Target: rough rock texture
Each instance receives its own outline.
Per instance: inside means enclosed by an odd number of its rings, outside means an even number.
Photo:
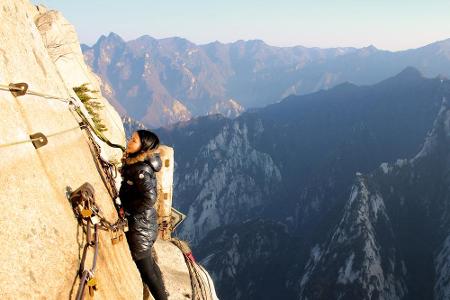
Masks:
[[[39,15],[36,16],[35,21],[37,27],[42,36],[42,40],[47,49],[50,56],[63,80],[70,89],[88,83],[91,90],[96,91],[100,91],[103,84],[99,77],[92,72],[85,63],[75,29],[59,12],[53,10],[49,11],[42,7],[39,7]],[[125,140],[121,118],[107,100],[100,95],[94,95],[104,108],[98,112],[101,118],[108,129],[105,134],[109,139],[118,144],[124,144]],[[110,147],[103,147],[102,150],[108,158],[113,158],[120,161],[121,155],[121,151]]]
[[[109,196],[98,173],[85,136],[77,126],[77,122],[65,103],[56,100],[27,95],[15,98],[11,93],[1,91],[1,108],[0,145],[28,139],[30,134],[37,132],[52,134],[68,129],[72,130],[49,138],[48,145],[36,150],[30,142],[0,148],[0,183],[1,187],[0,210],[10,212],[0,220],[3,242],[0,246],[0,251],[5,259],[0,274],[0,299],[44,298],[49,299],[66,299],[75,294],[78,283],[76,277],[83,236],[66,197],[66,187],[75,189],[85,182],[89,182],[95,187],[97,201],[108,219],[113,220],[117,218]],[[70,85],[63,80],[65,74],[55,64],[34,21],[39,19],[39,11],[27,1],[5,0],[0,6],[2,25],[0,31],[0,83],[27,82],[33,90],[63,97],[74,95]],[[126,243],[121,243],[113,247],[107,233],[100,236],[100,254],[96,274],[99,284],[98,299],[127,298],[142,299],[141,279],[132,261]],[[111,127],[111,138],[122,138]],[[74,75],[79,71],[75,69],[69,74]]]
[[[195,244],[211,230],[223,225],[248,218],[261,208],[264,197],[270,190],[276,190],[278,184],[281,180],[280,171],[268,154],[257,150],[250,143],[251,136],[249,136],[255,126],[261,126],[258,122],[250,125],[236,120],[230,121],[213,137],[206,142],[200,149],[197,156],[193,160],[178,166],[177,173],[184,174],[186,170],[191,170],[192,176],[181,177],[176,174],[174,179],[177,189],[176,193],[198,193],[191,203],[181,209],[188,209],[187,213],[188,217],[180,230],[180,235]]]
[[[377,169],[367,175],[358,174],[342,218],[328,242],[320,245],[308,263],[300,283],[299,299],[448,299],[450,292],[449,272],[450,208],[449,202],[450,164],[450,107],[447,100],[443,97],[440,111],[434,123],[432,131],[428,135],[420,152],[413,159],[400,159],[393,163],[384,163]]]
[[[356,172],[368,174],[382,164],[381,172],[388,172],[396,166],[404,165],[408,160],[397,158],[414,157],[421,148],[428,131],[432,128],[444,98],[450,99],[450,81],[439,78],[424,79],[416,69],[408,68],[396,76],[373,86],[359,87],[349,84],[306,96],[292,97],[263,109],[245,113],[233,120],[215,116],[202,117],[159,130],[161,140],[177,149],[174,202],[192,220],[180,226],[180,233],[188,226],[186,237],[192,240],[201,255],[197,255],[206,266],[217,283],[216,287],[220,296],[227,299],[266,299],[275,299],[265,290],[268,282],[283,295],[282,299],[298,299],[301,291],[310,299],[336,299],[341,294],[346,299],[363,299],[350,296],[361,293],[375,297],[386,295],[406,299],[414,294],[419,295],[414,299],[431,299],[434,273],[442,275],[436,287],[443,296],[448,290],[448,272],[443,272],[448,266],[449,250],[442,237],[436,238],[434,247],[430,252],[421,239],[439,231],[436,225],[423,226],[423,220],[441,218],[422,215],[434,206],[422,207],[422,198],[432,201],[440,199],[433,194],[446,186],[437,184],[441,179],[436,166],[445,165],[443,158],[437,157],[435,164],[425,164],[428,173],[421,173],[420,178],[429,180],[426,185],[410,184],[418,175],[416,170],[409,170],[402,180],[409,184],[393,196],[389,188],[400,179],[392,177],[384,179],[384,190],[353,180]],[[299,247],[269,248],[272,254],[267,262],[269,272],[262,271],[262,263],[254,268],[254,259],[257,254],[251,243],[232,244],[235,232],[240,238],[248,227],[248,219],[258,218],[281,222],[287,227],[290,244],[296,243]],[[266,222],[266,231],[251,230],[249,235],[252,241],[259,232],[263,240],[274,240],[283,236],[270,222]],[[391,208],[397,200],[407,203],[408,195],[417,202],[417,215],[408,216],[414,207],[408,205]],[[265,175],[264,170],[272,166],[281,173],[280,180],[270,172]],[[438,141],[432,138],[421,153],[428,153]],[[245,178],[253,184],[242,185],[234,184],[238,178]],[[351,188],[355,183],[355,193],[356,198],[349,197]],[[415,248],[426,255],[410,253]],[[274,270],[282,270],[280,277],[274,275]],[[361,280],[352,280],[358,271]],[[284,257],[289,257],[291,264],[285,264]],[[249,259],[243,259],[243,253],[249,253]],[[448,230],[450,225],[438,225]],[[403,255],[404,251],[409,251],[410,257]]]
[[[365,179],[361,174],[357,174],[357,179],[351,193],[350,198],[344,210],[344,215],[332,236],[330,241],[322,247],[317,246],[307,265],[300,284],[300,299],[402,299],[405,294],[406,287],[404,278],[405,274],[395,274],[404,262],[398,259],[394,243],[395,239],[382,197],[378,192],[370,193]]]
[[[3,265],[0,271],[0,299],[69,299],[75,296],[79,282],[77,275],[84,239],[84,235],[75,218],[67,197],[68,188],[75,189],[85,182],[92,183],[96,192],[96,200],[108,220],[115,221],[117,216],[110,197],[99,174],[89,148],[87,136],[80,130],[77,120],[65,102],[31,95],[15,97],[8,90],[0,92],[0,210],[6,212],[0,220],[2,242],[0,248],[3,258]],[[0,84],[7,85],[12,82],[27,82],[31,90],[66,98],[73,97],[80,104],[72,88],[87,82],[93,90],[100,90],[101,84],[84,63],[76,34],[72,26],[57,12],[34,6],[25,0],[3,0],[0,5]],[[141,279],[129,251],[126,241],[112,245],[109,233],[101,232],[99,254],[95,276],[99,285],[94,299],[143,299],[143,291]],[[190,283],[189,276],[182,254],[175,251],[174,246],[160,240],[155,247],[171,299],[183,299],[186,293],[190,294]],[[104,134],[113,142],[123,144],[125,140],[124,130],[119,116],[105,99],[99,97],[104,107],[101,116],[109,130]],[[41,132],[49,136],[47,145],[36,150],[29,140],[29,134]],[[103,157],[108,160],[120,159],[120,151],[112,150],[101,143]],[[92,261],[88,255],[87,266]]]

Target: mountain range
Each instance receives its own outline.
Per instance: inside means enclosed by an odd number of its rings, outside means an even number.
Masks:
[[[425,76],[450,75],[450,39],[434,43],[420,48],[396,52],[384,51],[371,46],[363,48],[332,48],[328,49],[297,47],[276,47],[268,45],[261,40],[239,41],[227,44],[216,42],[203,45],[198,45],[180,37],[157,39],[146,35],[131,41],[125,41],[116,34],[112,33],[107,36],[101,36],[93,46],[81,45],[85,60],[103,80],[103,92],[121,113],[154,128],[188,120],[194,117],[218,113],[231,117],[237,116],[247,109],[273,104],[290,95],[302,95],[333,87],[345,82],[361,85],[374,84],[398,73],[408,66],[413,66],[421,71]]]
[[[288,97],[280,102],[246,112],[233,119],[217,115],[204,116],[156,130],[162,141],[176,149],[174,188],[174,205],[189,215],[177,234],[191,242],[201,261],[216,279],[219,296],[223,299],[350,299],[445,299],[450,293],[448,265],[450,255],[448,242],[450,231],[448,191],[448,135],[449,114],[446,99],[450,99],[450,81],[441,77],[427,78],[416,69],[409,67],[392,77],[370,86],[343,83],[333,88],[306,95]]]

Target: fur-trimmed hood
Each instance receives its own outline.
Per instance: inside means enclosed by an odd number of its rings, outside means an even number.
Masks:
[[[157,172],[161,169],[162,165],[162,163],[159,152],[155,151],[155,149],[153,149],[137,154],[139,155],[129,157],[126,152],[123,157],[122,160],[122,164],[125,165],[130,165],[145,161],[149,162],[153,169]]]

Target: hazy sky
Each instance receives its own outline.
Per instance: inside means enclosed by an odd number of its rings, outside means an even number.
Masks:
[[[381,49],[396,50],[414,48],[439,40],[450,38],[450,0],[444,0],[310,0],[146,0],[41,0],[32,2],[41,3],[50,8],[59,10],[76,28],[82,43],[93,44],[101,34],[106,34],[112,31],[129,40],[145,34],[158,38],[180,36],[201,44],[218,40],[222,42],[230,42],[241,39],[261,39],[270,45],[283,46],[303,45],[310,47],[333,47],[346,46],[363,47],[372,44]]]

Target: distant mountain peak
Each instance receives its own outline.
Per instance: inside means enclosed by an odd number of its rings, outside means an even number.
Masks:
[[[109,38],[122,39],[119,35],[113,32],[110,32],[107,37]]]
[[[157,40],[155,38],[149,35],[143,35],[139,37],[135,40],[140,40],[144,41],[148,40],[153,41]]]
[[[421,72],[417,69],[415,67],[409,66],[408,66],[395,76],[397,78],[411,78],[409,79],[423,78],[423,76]]]
[[[380,50],[375,47],[376,46],[370,45],[369,46],[359,49],[359,54],[363,56],[367,56],[380,51]]]
[[[268,46],[263,40],[259,39],[244,40],[240,39],[230,44],[238,45],[257,46]]]
[[[262,40],[260,39],[254,39],[252,40],[251,40],[246,41],[250,44],[265,45],[267,44]]]
[[[450,38],[442,40],[440,40],[424,46],[419,48],[427,48],[436,50],[441,49],[448,49],[450,46]]]
[[[339,84],[335,86],[330,89],[326,90],[331,92],[340,91],[338,92],[347,91],[351,91],[351,90],[359,88],[359,86],[351,82],[347,81],[344,82]]]
[[[113,32],[110,32],[107,36],[103,35],[98,39],[97,44],[100,43],[108,42],[109,43],[125,43],[125,41],[117,34]]]
[[[194,43],[185,38],[176,36],[172,36],[174,37],[170,37],[159,39],[157,40],[161,43],[174,43],[178,45],[195,45]]]

